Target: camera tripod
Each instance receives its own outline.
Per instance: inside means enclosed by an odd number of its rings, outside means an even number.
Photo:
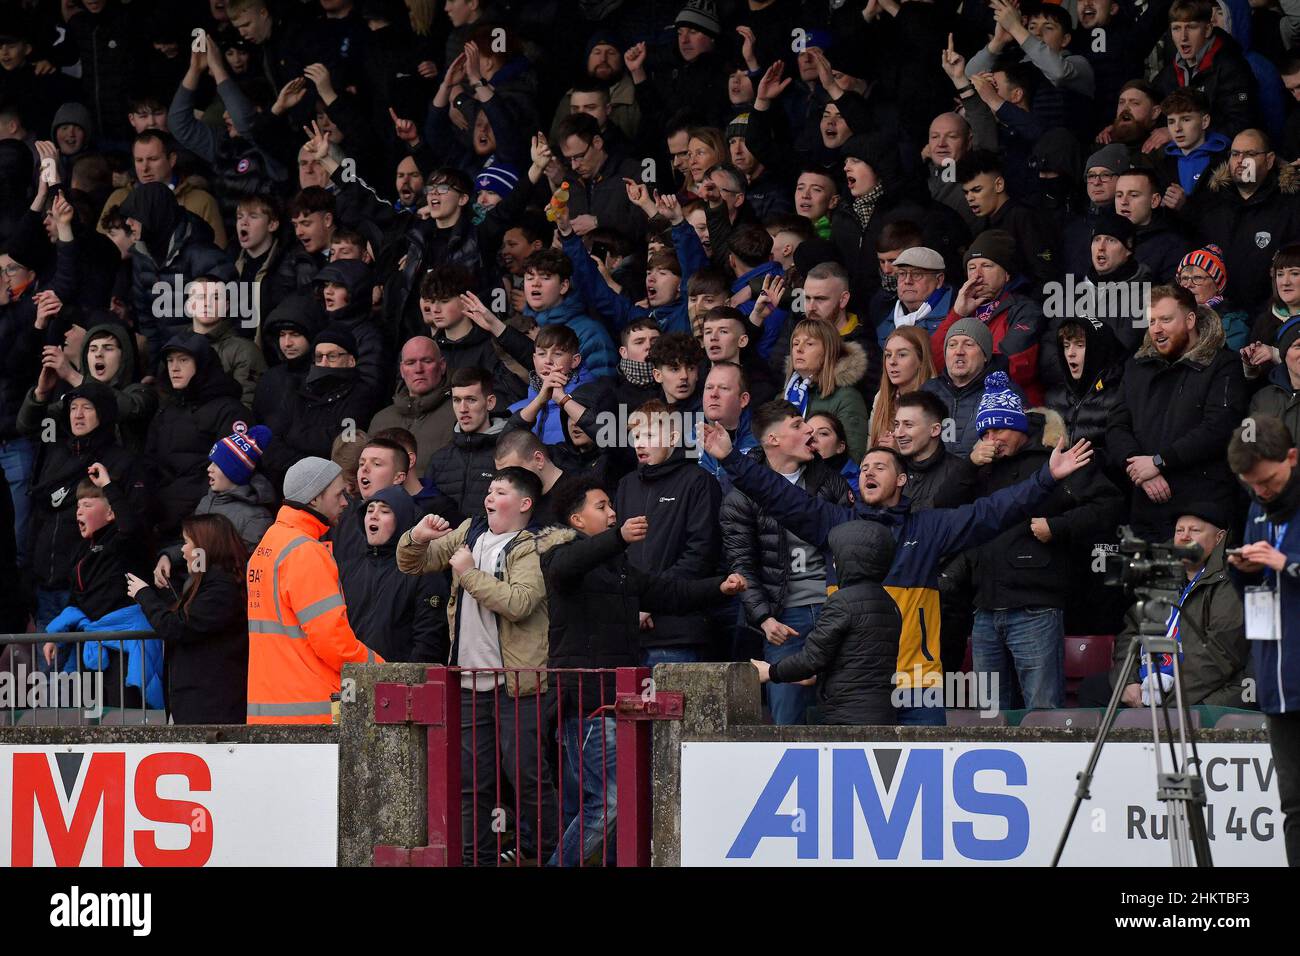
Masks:
[[[1182,607],[1164,593],[1147,590],[1134,608],[1139,621],[1139,634],[1132,639],[1084,771],[1080,772],[1071,810],[1050,865],[1057,867],[1083,800],[1090,799],[1090,786],[1105,743],[1118,714],[1125,683],[1140,654],[1146,662],[1148,674],[1156,673],[1156,655],[1167,653],[1173,657],[1173,689],[1151,694],[1149,705],[1156,763],[1157,798],[1167,806],[1169,839],[1174,867],[1213,866],[1204,815],[1206,794],[1195,737],[1183,695],[1178,642],[1158,616],[1163,607],[1167,621],[1169,610]],[[1161,753],[1160,724],[1161,714],[1169,747],[1170,771],[1166,773]],[[1172,693],[1178,720],[1177,746],[1168,705]],[[1179,627],[1195,628],[1194,624],[1179,616]]]

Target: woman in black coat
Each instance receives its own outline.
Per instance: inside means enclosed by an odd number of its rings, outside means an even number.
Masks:
[[[184,559],[191,572],[182,595],[153,586],[133,575],[128,575],[128,594],[139,604],[158,636],[165,642],[164,699],[173,724],[244,724],[247,710],[248,633],[244,571],[248,556],[233,524],[221,514],[206,514],[187,517],[182,526]]]
[[[860,519],[832,529],[828,541],[835,563],[839,589],[827,599],[816,625],[800,652],[769,665],[766,661],[753,660],[762,681],[785,683],[817,678],[818,703],[823,724],[852,725],[891,724],[897,723],[892,699],[902,621],[896,603],[881,585],[893,561],[895,542],[886,525]]]

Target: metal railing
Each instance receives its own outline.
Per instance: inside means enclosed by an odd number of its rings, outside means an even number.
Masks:
[[[158,725],[168,723],[165,709],[148,706],[148,645],[162,642],[153,631],[106,631],[100,632],[15,633],[0,635],[0,726]],[[93,668],[85,661],[87,645],[101,645],[91,652],[101,667]],[[56,645],[53,662],[45,660],[44,646],[51,643]],[[105,642],[113,642],[116,646],[104,647]]]
[[[510,668],[482,669],[430,667],[424,685],[381,683],[375,686],[375,722],[380,724],[411,723],[427,726],[427,847],[376,846],[373,857],[375,865],[484,866],[606,865],[649,866],[651,718],[681,716],[680,694],[655,698],[648,668]],[[545,692],[535,690],[545,680]]]

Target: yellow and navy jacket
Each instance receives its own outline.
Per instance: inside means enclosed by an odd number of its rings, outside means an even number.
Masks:
[[[859,501],[847,507],[811,496],[760,462],[734,451],[720,462],[733,479],[734,486],[761,504],[767,513],[794,534],[815,547],[825,548],[831,528],[856,519],[875,520],[889,525],[898,546],[884,586],[898,606],[903,620],[898,661],[901,687],[913,687],[913,678],[919,674],[922,686],[927,686],[944,673],[939,655],[940,617],[938,583],[939,568],[947,557],[992,540],[1015,523],[1029,520],[1057,485],[1046,464],[1029,479],[958,508],[912,511],[907,497],[891,509],[874,508]]]

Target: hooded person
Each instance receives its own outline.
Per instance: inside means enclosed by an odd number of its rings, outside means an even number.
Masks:
[[[286,408],[313,365],[311,342],[326,325],[323,308],[318,298],[305,293],[288,296],[271,313],[262,329],[264,351],[270,350],[276,359],[258,381],[252,408],[255,421],[266,423],[276,413]]]
[[[63,183],[71,182],[72,168],[78,159],[91,152],[91,140],[94,134],[94,127],[90,112],[85,106],[77,102],[66,102],[61,105],[54,115],[50,130],[50,139],[59,146],[57,161]],[[82,147],[74,153],[65,152],[58,131],[65,126],[74,126],[82,131]]]
[[[135,342],[129,330],[107,313],[109,319],[90,326],[82,339],[79,372],[75,371],[76,385],[89,379],[105,385],[112,389],[117,399],[118,410],[116,425],[122,443],[135,452],[143,449],[148,427],[158,407],[157,394],[153,388],[137,381],[137,358]],[[61,382],[63,388],[43,398],[39,397],[35,386],[29,390],[18,413],[18,428],[24,432],[37,433],[51,410],[62,406],[74,382]]]
[[[206,336],[188,331],[169,340],[163,350],[162,392],[165,402],[151,423],[147,437],[145,456],[155,474],[153,493],[155,523],[164,539],[178,538],[182,520],[193,512],[209,487],[207,469],[212,445],[233,432],[247,430],[248,410],[239,402],[240,385],[224,371]]]
[[[296,391],[285,405],[269,414],[266,423],[278,438],[262,460],[273,481],[280,481],[294,463],[305,457],[329,458],[334,440],[351,422],[358,427],[368,421],[373,408],[372,392],[360,380],[356,363],[357,340],[345,326],[336,323],[328,325],[314,337],[310,353],[313,363]]]
[[[358,639],[389,662],[446,664],[449,651],[448,622],[446,611],[449,589],[447,574],[406,575],[398,568],[395,558],[398,541],[422,516],[414,498],[399,486],[382,489],[344,518],[360,525],[365,542],[364,552],[341,559],[339,566],[341,584],[349,620]]]
[[[1039,189],[1035,204],[1057,220],[1059,228],[1064,226],[1069,216],[1079,211],[1084,205],[1078,186],[1084,169],[1081,151],[1078,140],[1071,132],[1063,128],[1049,129],[1034,145],[1030,164],[1039,177]]]
[[[1107,324],[1095,318],[1064,319],[1050,344],[1064,372],[1064,382],[1047,389],[1047,406],[1062,417],[1069,441],[1088,439],[1097,448],[1103,448],[1108,421],[1119,399],[1119,382],[1127,354]]]
[[[132,301],[137,321],[147,341],[151,357],[156,357],[171,337],[188,329],[189,321],[185,313],[185,285],[197,278],[206,275],[225,276],[231,269],[228,257],[213,241],[212,229],[200,218],[182,207],[167,184],[155,182],[137,185],[119,206],[122,218],[139,225],[131,251],[133,271]]]
[[[88,379],[67,394],[57,417],[56,441],[40,443],[30,489],[29,553],[38,593],[36,623],[42,627],[64,606],[81,537],[76,520],[77,486],[86,477],[89,466],[97,462],[105,466],[116,483],[121,483],[138,515],[147,512],[144,483],[136,458],[117,443],[115,433],[118,411],[117,399],[111,387]],[[58,603],[52,606],[42,592]]]
[[[960,250],[969,240],[969,230],[959,215],[948,207],[931,201],[924,185],[907,179],[900,162],[896,143],[877,134],[852,136],[841,150],[848,196],[831,211],[831,237],[840,259],[849,270],[852,290],[863,302],[886,281],[881,275],[876,254],[876,244],[883,226],[893,221],[906,220],[916,223],[921,229],[924,245],[939,251],[954,275],[960,274]]]
[[[371,318],[372,296],[375,280],[372,268],[360,260],[338,260],[322,268],[312,280],[322,296],[326,324],[341,326],[352,334],[356,342],[355,355],[358,378],[376,395],[386,394],[391,385],[390,360],[391,349],[380,326]]]
[[[816,677],[818,706],[823,724],[850,725],[889,725],[898,722],[892,697],[898,661],[902,621],[898,606],[882,585],[892,565],[896,544],[887,526],[872,521],[853,521],[831,529],[827,542],[834,560],[837,589],[828,597],[801,651],[772,663],[753,661],[763,679],[782,684]]]

